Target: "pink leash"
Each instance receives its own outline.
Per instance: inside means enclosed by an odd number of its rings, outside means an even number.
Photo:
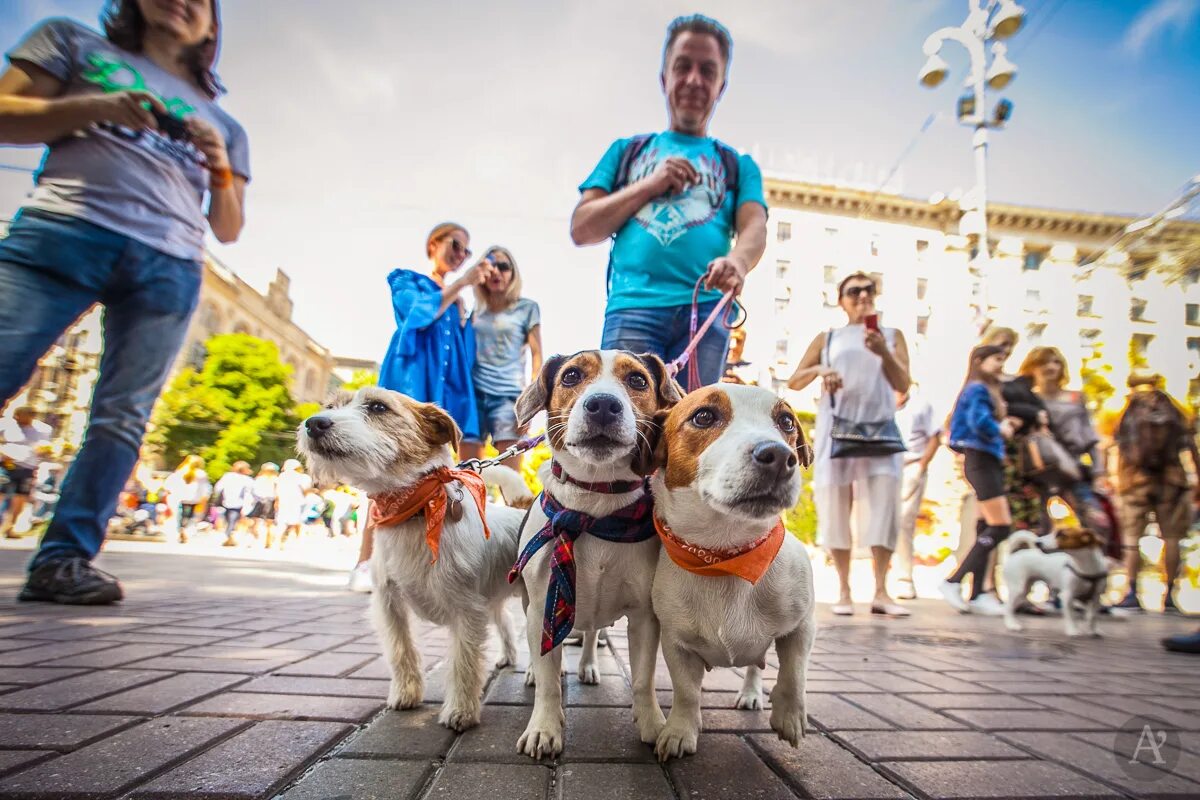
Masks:
[[[689,332],[690,340],[684,351],[667,365],[668,374],[674,378],[686,365],[688,367],[687,390],[692,392],[701,386],[698,363],[692,356],[704,336],[723,312],[736,313],[732,304],[733,298],[732,292],[726,292],[702,324],[698,328],[699,306],[699,293],[705,278],[701,277],[694,286],[690,315]],[[728,317],[724,322],[727,328],[733,328],[732,319]]]

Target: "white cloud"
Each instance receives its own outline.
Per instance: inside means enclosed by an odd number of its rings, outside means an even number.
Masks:
[[[1122,51],[1135,58],[1140,57],[1148,45],[1161,34],[1172,33],[1177,36],[1186,31],[1200,10],[1200,0],[1158,0],[1140,13],[1126,31],[1121,43]]]

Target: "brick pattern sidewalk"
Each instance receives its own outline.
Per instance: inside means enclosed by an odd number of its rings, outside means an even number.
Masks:
[[[822,626],[809,673],[810,733],[797,750],[779,741],[768,726],[768,713],[732,709],[740,678],[734,670],[715,670],[706,676],[700,754],[660,766],[632,727],[625,633],[617,629],[601,659],[602,685],[580,686],[572,671],[564,677],[567,726],[566,752],[554,762],[535,763],[515,751],[533,699],[519,669],[498,671],[488,683],[482,726],[457,736],[436,724],[447,642],[446,631],[421,625],[418,634],[428,671],[426,706],[411,712],[383,712],[388,673],[363,615],[366,598],[327,588],[253,589],[263,564],[234,567],[218,559],[110,555],[109,569],[141,576],[128,584],[130,600],[118,607],[93,609],[14,604],[8,580],[0,604],[0,798],[287,798],[445,798],[449,800],[638,800],[957,797],[1199,797],[1200,785],[1200,660],[1163,653],[1155,637],[1188,626],[1158,618],[1105,622],[1106,640],[1065,640],[1059,619],[1036,621],[1028,638],[1004,633],[1000,621],[957,616],[933,601],[918,602],[911,621],[875,621],[863,616]],[[1124,774],[1112,749],[1116,732],[1140,714],[1170,732],[1174,768],[1141,780]],[[671,704],[669,677],[661,663],[657,680],[663,705]],[[0,564],[11,575],[19,563],[7,552]],[[566,661],[573,671],[580,651],[568,648]]]

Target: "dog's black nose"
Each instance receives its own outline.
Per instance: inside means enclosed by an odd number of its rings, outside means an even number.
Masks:
[[[794,450],[782,442],[774,441],[765,441],[755,446],[752,451],[752,457],[756,465],[762,470],[772,475],[776,478],[780,478],[790,475],[797,466],[798,458]]]
[[[589,422],[601,426],[608,426],[619,420],[624,408],[622,401],[616,396],[609,394],[597,394],[590,397],[585,401],[584,406]]]
[[[315,438],[319,438],[331,428],[334,424],[333,420],[321,415],[317,415],[309,418],[305,421],[306,430],[309,436]]]

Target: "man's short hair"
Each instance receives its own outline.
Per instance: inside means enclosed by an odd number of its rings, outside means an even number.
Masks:
[[[688,32],[711,35],[716,38],[720,52],[724,62],[726,74],[731,61],[733,44],[731,35],[727,28],[716,20],[701,14],[693,14],[676,17],[668,26],[666,40],[663,51],[663,69],[666,70],[668,54],[673,44],[680,34]]]
[[[26,405],[18,407],[14,410],[13,415],[14,417],[21,415],[36,416],[36,410],[31,406]]]

